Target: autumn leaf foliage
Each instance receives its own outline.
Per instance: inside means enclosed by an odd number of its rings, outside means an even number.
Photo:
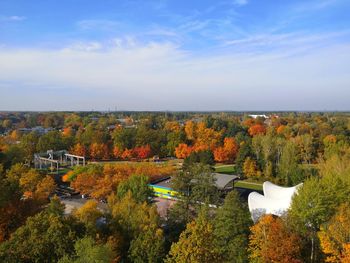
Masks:
[[[301,248],[300,239],[297,235],[288,230],[283,221],[279,218],[272,215],[265,215],[260,219],[258,223],[251,227],[251,234],[249,240],[249,246],[248,250],[250,253],[250,259],[254,262],[264,262],[297,263],[301,263],[300,256],[300,252]]]
[[[238,151],[238,145],[235,140],[234,138],[230,137],[224,139],[224,145],[215,149],[214,152],[214,157],[215,161],[220,162],[226,162],[230,163],[234,162],[235,159]]]

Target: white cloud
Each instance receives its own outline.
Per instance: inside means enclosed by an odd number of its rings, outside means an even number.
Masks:
[[[26,17],[24,16],[19,16],[13,15],[15,16],[0,16],[0,20],[3,21],[11,22],[22,21],[26,19]]]
[[[248,0],[234,0],[234,4],[241,6],[248,4]]]
[[[112,20],[105,20],[93,19],[90,19],[86,20],[82,20],[77,22],[77,25],[79,29],[84,30],[108,30],[108,31],[112,30],[114,31],[119,29],[121,24],[120,22]]]
[[[6,83],[8,89],[19,87],[40,97],[43,91],[52,89],[65,92],[68,87],[74,93],[79,90],[82,94],[76,97],[84,98],[86,104],[103,107],[116,104],[123,109],[183,109],[199,109],[203,110],[224,109],[273,109],[316,109],[325,109],[331,107],[348,107],[345,101],[350,96],[348,88],[350,84],[349,75],[350,45],[333,45],[312,50],[306,54],[297,52],[303,46],[298,46],[294,49],[271,50],[261,55],[251,54],[247,52],[235,53],[228,51],[215,55],[193,55],[170,43],[150,43],[141,45],[130,40],[120,39],[117,46],[104,47],[101,43],[88,43],[74,48],[70,47],[62,50],[28,50],[0,49],[0,83]],[[10,97],[0,84],[0,94],[6,94],[0,98],[0,105],[6,105],[19,99],[18,95]],[[83,97],[89,93],[95,93],[90,97]],[[28,104],[38,105],[34,100]],[[40,86],[41,92],[34,91]],[[293,52],[295,56],[285,56]]]

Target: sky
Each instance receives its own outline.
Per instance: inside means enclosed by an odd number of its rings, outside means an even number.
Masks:
[[[0,0],[0,110],[36,110],[40,111],[71,110],[116,110],[225,111],[275,111],[279,110],[320,111],[350,111],[350,0],[191,0],[129,0]]]

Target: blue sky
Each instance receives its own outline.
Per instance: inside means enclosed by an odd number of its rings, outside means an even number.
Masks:
[[[273,1],[251,0],[185,1],[160,0],[156,1],[76,0],[0,0],[0,110],[104,110],[108,109],[143,110],[349,110],[350,88],[350,0]]]

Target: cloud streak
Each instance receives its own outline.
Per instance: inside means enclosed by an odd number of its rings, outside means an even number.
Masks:
[[[0,21],[11,22],[15,22],[22,21],[28,18],[24,17],[26,16],[20,16],[15,15],[11,16],[0,16]]]
[[[156,43],[152,43],[103,47],[102,43],[88,43],[79,48],[71,47],[59,50],[38,50],[34,49],[18,50],[4,49],[0,50],[0,91],[11,88],[21,87],[22,91],[39,89],[55,92],[60,96],[70,90],[73,94],[81,92],[77,98],[88,100],[98,108],[106,109],[108,105],[118,105],[123,109],[148,110],[201,110],[280,109],[336,109],[344,109],[349,106],[346,99],[350,96],[348,88],[350,84],[349,75],[350,45],[335,45],[319,48],[305,54],[299,54],[295,48],[296,55],[290,57],[286,56],[286,50],[272,50],[263,54],[253,54],[248,52],[236,53],[225,52],[214,55],[196,55],[185,51],[170,43]],[[0,105],[8,105],[10,99],[3,95],[0,99]],[[16,95],[16,100],[31,100],[31,95],[21,99],[20,95]],[[103,99],[96,99],[103,94],[109,94]],[[62,102],[61,109],[69,106]],[[335,106],[332,100],[338,100]],[[16,104],[12,98],[12,105]]]

